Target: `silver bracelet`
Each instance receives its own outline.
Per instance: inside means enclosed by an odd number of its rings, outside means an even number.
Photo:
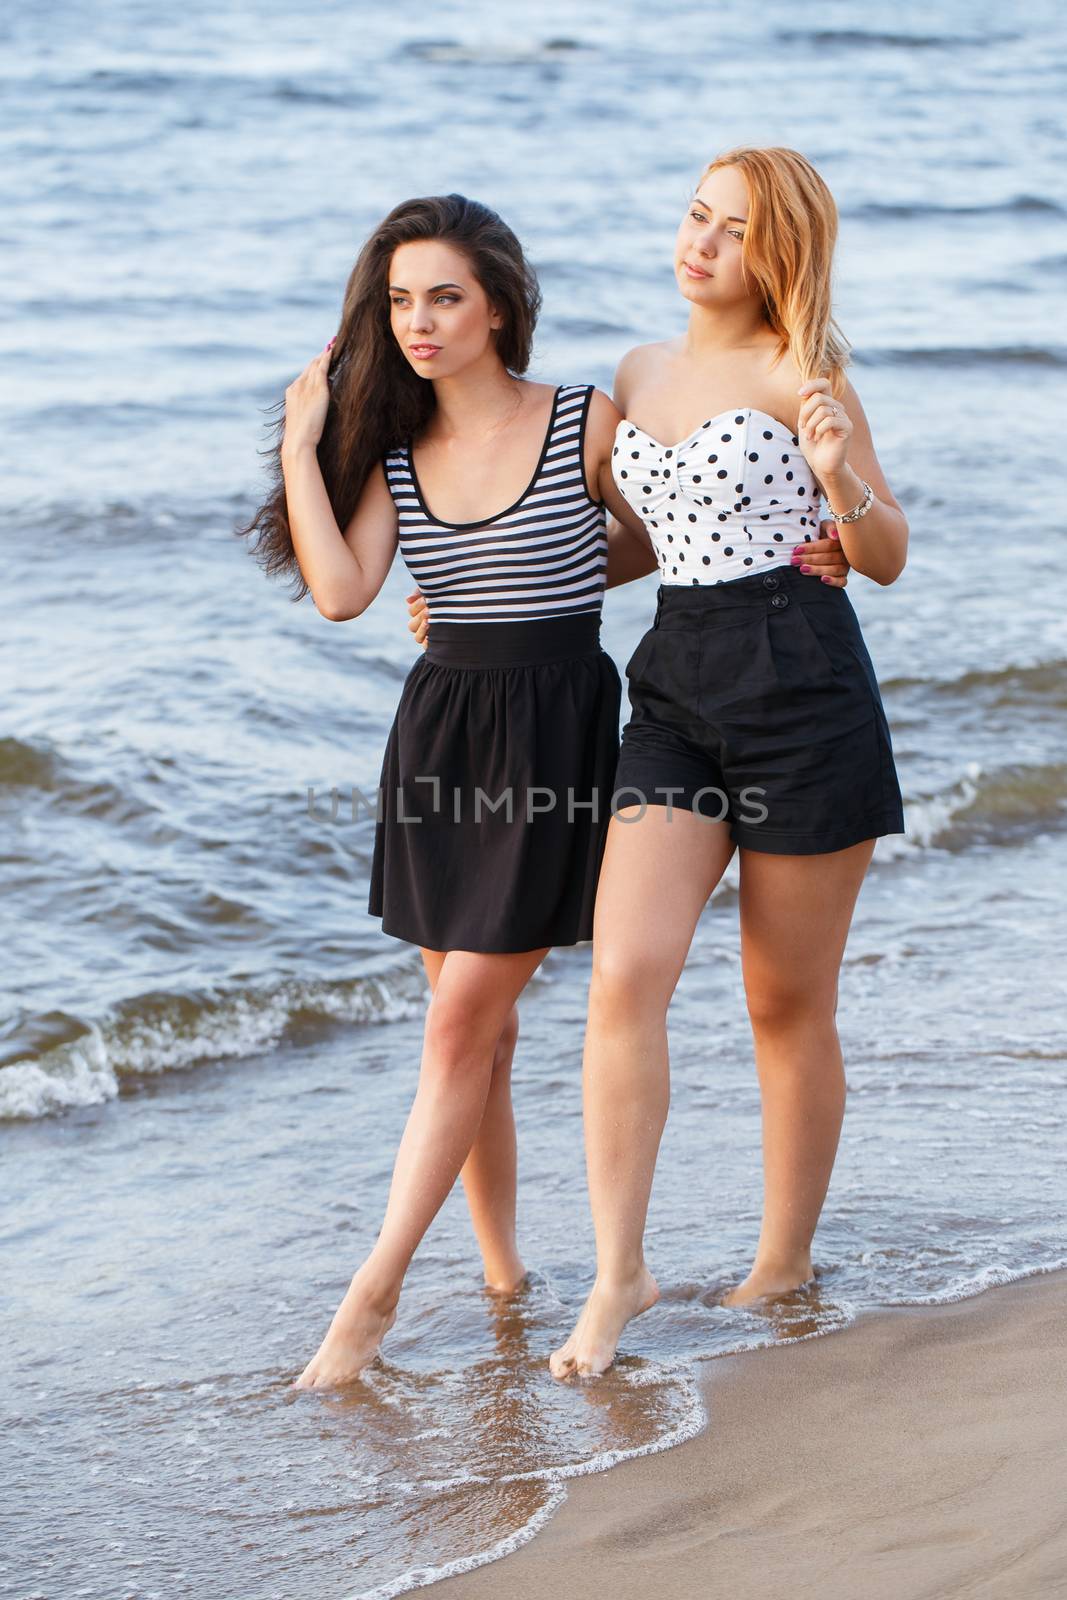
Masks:
[[[833,513],[834,519],[838,524],[848,524],[856,522],[866,514],[872,505],[874,497],[872,488],[865,480],[861,480],[864,490],[863,498],[855,507],[846,514],[840,515]]]

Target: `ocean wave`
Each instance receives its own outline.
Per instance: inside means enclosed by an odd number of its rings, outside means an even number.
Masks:
[[[584,1460],[564,1465],[496,1475],[492,1479],[472,1474],[444,1483],[418,1485],[421,1492],[461,1489],[476,1483],[498,1486],[541,1482],[546,1486],[546,1499],[526,1521],[490,1548],[441,1564],[410,1569],[391,1580],[348,1596],[346,1600],[392,1600],[408,1591],[474,1570],[503,1558],[531,1541],[567,1500],[566,1480],[598,1474],[626,1461],[668,1451],[700,1434],[706,1426],[708,1418],[693,1365],[685,1360],[672,1363],[652,1363],[646,1370],[630,1375],[624,1380],[636,1388],[671,1380],[678,1419],[657,1438],[637,1447],[606,1450]]]
[[[1002,1287],[1067,1269],[1067,1258],[1061,1257],[1039,1265],[1011,1266],[1000,1263],[983,1265],[952,1280],[936,1293],[899,1297],[890,1302],[893,1306],[910,1307],[940,1306],[960,1303],[984,1293],[990,1289]]]
[[[349,110],[354,106],[372,104],[371,97],[352,92],[351,85],[346,81],[333,90],[313,82],[305,83],[281,80],[265,91],[270,98],[294,104],[332,106]]]
[[[997,35],[924,34],[843,28],[829,28],[809,30],[792,28],[777,30],[776,39],[783,44],[804,44],[827,48],[848,48],[953,49],[980,45],[983,49],[994,43],[1006,43],[1018,38],[1018,34],[1008,33]]]
[[[461,1575],[501,1559],[530,1542],[567,1499],[566,1489],[561,1484],[551,1487],[545,1502],[519,1527],[486,1550],[437,1566],[413,1568],[386,1582],[358,1592],[346,1600],[395,1600],[400,1595],[449,1577]]]
[[[155,95],[175,90],[186,80],[183,76],[140,68],[101,67],[90,70],[86,74],[67,81],[65,88],[101,88],[110,91],[123,90]]]
[[[1067,819],[1067,764],[1052,763],[1040,765],[1013,765],[988,773],[982,772],[972,779],[973,793],[953,809],[934,841],[943,849],[962,849],[977,843],[1003,845],[1014,843],[1062,827]]]
[[[920,201],[870,201],[845,209],[841,215],[849,219],[862,220],[906,220],[918,218],[958,218],[972,216],[1003,215],[1064,215],[1064,206],[1046,197],[1024,193],[1003,200],[954,205]]]
[[[397,59],[484,65],[511,65],[538,64],[557,60],[562,56],[589,48],[577,40],[562,37],[531,44],[474,44],[452,39],[408,41],[396,53]]]
[[[293,978],[272,986],[143,995],[117,1006],[102,1020],[64,1017],[61,1029],[56,1017],[32,1019],[24,1029],[28,1047],[20,1053],[16,1041],[8,1042],[8,1063],[0,1068],[0,1122],[32,1120],[72,1109],[99,1105],[135,1088],[137,1081],[215,1061],[247,1058],[276,1044],[294,1026],[329,1022],[351,1024],[387,1023],[417,1015],[425,1005],[425,985],[421,970],[408,963],[382,974],[327,982]],[[28,1041],[35,1033],[42,1044],[35,1049]],[[68,1035],[55,1044],[57,1034]]]
[[[155,828],[163,825],[162,809],[159,804],[137,792],[132,784],[121,784],[102,776],[79,776],[76,762],[64,758],[47,740],[0,738],[0,805],[13,798],[13,791],[32,790],[50,797],[46,804],[59,807],[67,814],[125,826],[136,820],[150,819]],[[26,804],[19,795],[19,804]]]
[[[1020,344],[1004,346],[865,347],[854,352],[854,360],[858,366],[950,367],[956,369],[973,366],[988,367],[1019,366],[1061,369],[1067,366],[1067,347],[1058,345],[1041,346]]]
[[[879,841],[879,859],[886,862],[916,850],[935,849],[959,852],[978,845],[1008,846],[1020,844],[1038,835],[1063,828],[1067,822],[1067,764],[1010,765],[990,771],[973,761],[952,786],[943,792],[905,798],[906,835],[890,835]]]
[[[199,495],[195,485],[184,484],[179,491],[163,498],[155,492],[139,500],[116,499],[112,490],[95,499],[84,493],[75,501],[62,496],[52,499],[40,494],[16,507],[20,532],[34,534],[35,548],[46,538],[63,547],[73,535],[86,544],[97,543],[112,547],[118,537],[135,544],[146,536],[159,541],[164,530],[169,541],[186,546],[191,536],[250,515],[255,505],[248,492],[240,488],[221,493],[208,489]]]
[[[145,420],[167,421],[177,418],[225,418],[231,414],[225,395],[187,393],[166,396],[156,401],[124,399],[112,402],[67,400],[19,409],[19,425],[28,433],[38,429],[65,429],[84,434],[89,431],[104,433],[109,428],[135,427]]]
[[[169,294],[131,293],[124,288],[120,292],[83,295],[71,293],[41,295],[32,293],[18,300],[11,296],[0,316],[0,322],[23,323],[30,318],[54,319],[64,317],[80,320],[87,318],[108,318],[120,314],[124,319],[142,317],[155,323],[173,308],[173,296]],[[212,292],[189,298],[186,303],[190,310],[205,316],[215,313],[241,313],[256,310],[257,300],[252,291],[236,286],[223,286]],[[309,303],[307,298],[296,303]]]
[[[1058,276],[1062,276],[1067,272],[1067,254],[1054,254],[1038,258],[1030,264],[1032,271],[1045,272]]]
[[[59,764],[56,752],[43,741],[22,740],[14,737],[0,738],[0,788],[49,790],[56,786]]]
[[[948,679],[917,678],[904,676],[881,680],[882,693],[895,694],[916,690],[941,697],[970,697],[983,692],[991,706],[1047,703],[1055,707],[1067,708],[1067,659],[1057,658],[1028,665],[1010,664],[1001,668],[972,670]]]

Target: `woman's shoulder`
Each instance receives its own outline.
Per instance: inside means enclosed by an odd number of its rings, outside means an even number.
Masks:
[[[617,419],[619,414],[612,398],[591,381],[567,381],[553,386],[557,392],[560,402],[569,402],[569,411],[572,412],[579,408],[590,422],[612,418]]]
[[[660,366],[678,355],[682,342],[679,338],[673,338],[645,343],[634,346],[624,354],[618,364],[617,373],[635,373]]]
[[[678,339],[668,339],[637,345],[626,352],[618,363],[614,381],[614,393],[616,402],[625,415],[634,389],[650,381],[655,382],[678,355],[682,341]]]

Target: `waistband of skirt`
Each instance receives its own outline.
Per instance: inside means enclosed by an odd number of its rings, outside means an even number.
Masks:
[[[846,608],[850,603],[843,588],[822,583],[819,576],[803,573],[788,564],[781,564],[768,571],[718,583],[695,585],[661,585],[658,591],[655,621],[656,627],[692,626],[704,618],[712,619],[728,611],[768,611],[785,610],[794,599],[804,604],[824,604]]]
[[[473,668],[497,666],[539,665],[600,653],[600,616],[598,612],[531,620],[476,623],[430,623],[425,659],[437,664]]]

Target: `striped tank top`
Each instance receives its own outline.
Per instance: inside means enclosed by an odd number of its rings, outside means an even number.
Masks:
[[[436,518],[425,503],[413,464],[410,444],[389,452],[383,460],[385,475],[397,509],[399,542],[403,560],[425,597],[431,622],[489,622],[534,620],[601,611],[607,566],[606,514],[603,503],[589,498],[582,459],[585,429],[593,385],[563,385],[557,388],[541,454],[530,485],[513,505],[496,516],[474,523],[448,523]]]

